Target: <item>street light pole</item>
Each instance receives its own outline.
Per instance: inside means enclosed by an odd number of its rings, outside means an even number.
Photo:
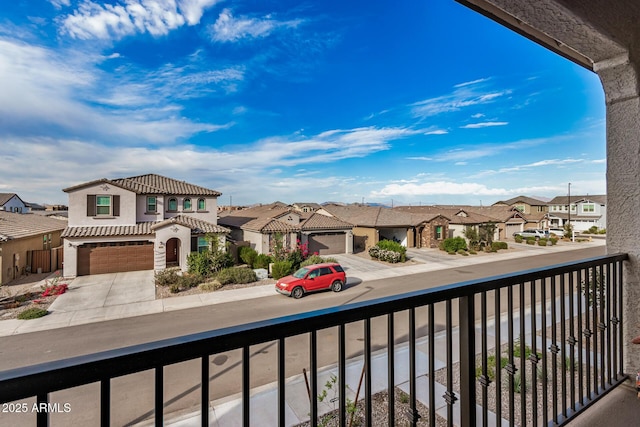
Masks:
[[[571,215],[571,210],[570,191],[571,183],[568,183],[568,229],[571,235],[570,236],[570,237],[573,242],[573,231],[571,227],[571,221],[570,223]]]

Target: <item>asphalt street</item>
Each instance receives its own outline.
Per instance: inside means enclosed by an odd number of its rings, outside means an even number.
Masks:
[[[342,293],[324,292],[296,300],[275,294],[274,296],[197,308],[4,337],[0,349],[0,366],[2,370],[199,332],[344,304],[373,299],[400,293],[545,266],[604,254],[604,246],[593,248],[473,265],[387,279],[362,282],[354,278]],[[117,425],[133,424],[153,415],[153,388],[141,384],[152,384],[153,372],[145,372],[112,380],[113,422]],[[198,362],[186,362],[165,368],[165,413],[171,413],[192,407],[200,401]],[[240,390],[241,366],[240,351],[211,356],[211,401]],[[55,414],[52,425],[91,425],[95,423],[95,400],[85,398],[98,392],[98,385],[89,385],[80,388],[54,394],[53,400],[72,403],[74,410],[69,414]],[[277,354],[275,343],[266,343],[251,348],[251,388],[276,381],[275,361]],[[299,374],[308,364],[308,340],[305,335],[287,339],[286,376]],[[336,339],[334,330],[328,329],[319,334],[319,365],[334,363],[336,354]],[[363,327],[359,324],[351,324],[347,329],[347,358],[361,354],[363,343]],[[373,350],[386,346],[386,319],[376,319],[373,323]],[[397,342],[406,341],[407,317],[401,313],[396,316]],[[425,327],[425,316],[418,313],[418,336]],[[11,418],[11,425],[30,425],[25,416],[16,420]],[[4,425],[3,414],[0,414],[0,424]],[[435,320],[442,326],[438,315]]]

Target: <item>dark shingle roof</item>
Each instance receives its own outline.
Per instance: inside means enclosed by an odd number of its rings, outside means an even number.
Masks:
[[[574,203],[582,201],[590,201],[601,204],[606,205],[606,195],[572,195],[570,198],[571,203]],[[557,196],[547,203],[550,205],[568,205],[568,196]]]
[[[15,213],[0,211],[0,242],[62,230],[67,226],[66,221],[43,217],[39,215]]]
[[[221,195],[219,192],[196,185],[155,174],[148,174],[126,178],[108,179],[105,178],[92,181],[66,188],[62,191],[68,192],[88,186],[100,183],[110,184],[122,188],[135,192],[137,194],[153,194],[211,196],[217,197]]]

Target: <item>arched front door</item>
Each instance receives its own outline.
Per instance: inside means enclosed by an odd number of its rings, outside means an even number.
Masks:
[[[175,238],[172,238],[167,241],[166,246],[166,267],[171,267],[179,265],[178,261],[179,257],[178,258],[179,252],[179,239]]]

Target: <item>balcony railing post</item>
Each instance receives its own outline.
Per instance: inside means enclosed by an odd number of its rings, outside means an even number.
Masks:
[[[464,296],[459,299],[459,325],[460,331],[459,335],[460,343],[460,404],[461,426],[464,427],[476,426],[476,411],[475,407],[476,401],[475,368],[475,313],[474,300],[473,296]]]

